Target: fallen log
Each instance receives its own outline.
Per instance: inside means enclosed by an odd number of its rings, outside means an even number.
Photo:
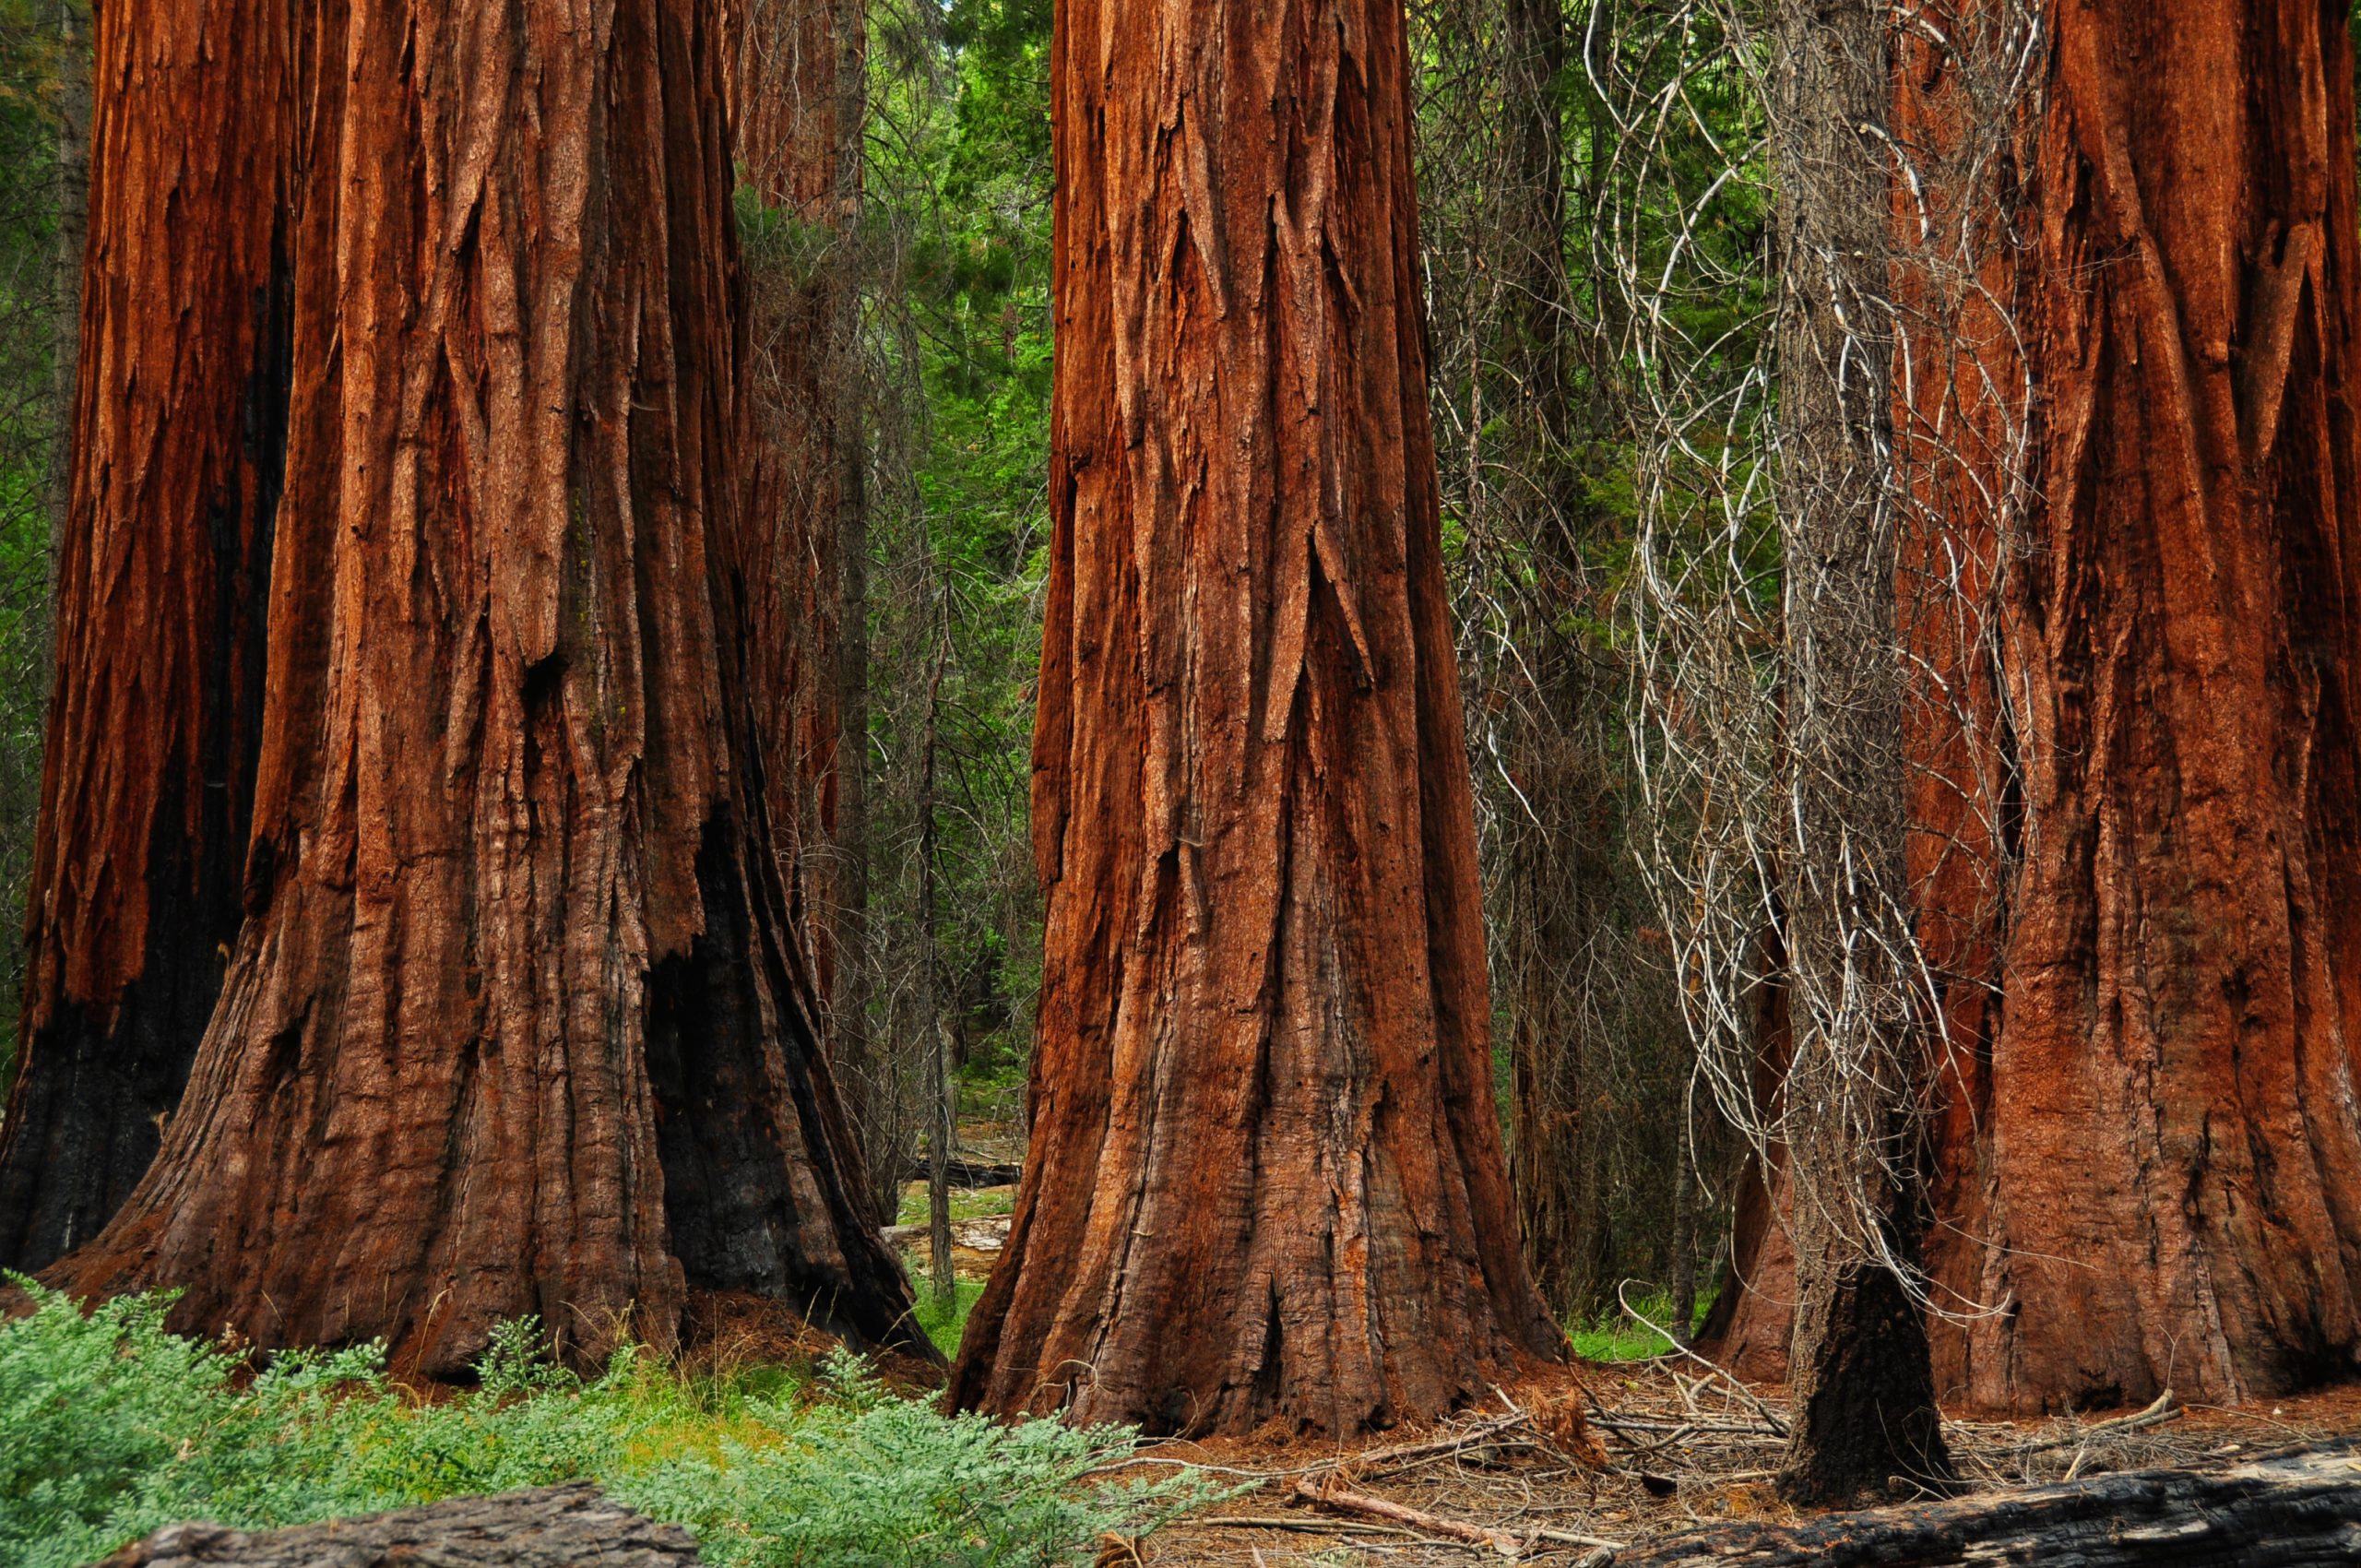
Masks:
[[[317,1525],[246,1533],[200,1522],[169,1526],[112,1554],[94,1568],[198,1568],[201,1564],[240,1568],[689,1568],[700,1562],[694,1538],[679,1526],[658,1524],[607,1498],[590,1482],[467,1498]]]
[[[954,1187],[972,1190],[1016,1184],[1021,1179],[1022,1168],[1019,1162],[1001,1162],[967,1156],[955,1156],[947,1162],[949,1182]],[[922,1155],[905,1161],[903,1178],[906,1182],[930,1180],[931,1165]]]
[[[2039,1564],[2041,1568],[2095,1568],[2236,1565],[2240,1568],[2281,1568],[2361,1561],[2361,1440],[2346,1439],[2331,1444],[2276,1452],[2227,1468],[2149,1470],[2101,1475],[2072,1482],[1826,1515],[1796,1525],[1746,1524],[1692,1533],[1613,1553],[1615,1568],[1948,1568],[1952,1565]]]

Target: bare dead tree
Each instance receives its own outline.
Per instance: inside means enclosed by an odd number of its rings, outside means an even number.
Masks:
[[[1632,629],[1645,679],[1632,750],[1651,804],[1647,871],[1672,941],[1703,1084],[1778,1182],[1793,1305],[1791,1363],[1801,1417],[1783,1479],[1795,1495],[1828,1503],[1881,1489],[1890,1475],[1938,1483],[1947,1471],[1928,1365],[1925,1314],[1979,1308],[1930,1297],[1919,1245],[1928,1220],[1929,1121],[1943,1101],[1960,995],[1990,984],[1975,933],[1995,921],[2005,875],[2004,767],[1985,740],[1995,718],[1984,693],[2018,486],[2024,399],[2012,365],[2013,315],[1991,289],[2011,244],[2011,157],[2037,77],[2038,28],[2029,9],[2000,0],[1951,9],[1845,1],[1752,9],[1712,3],[1681,7],[1680,38],[1699,54],[1658,90],[1622,65],[1638,33],[1596,6],[1586,62],[1658,196],[1617,216],[1636,383],[1644,394],[1639,573]],[[1751,106],[1747,140],[1714,132],[1691,95],[1718,80]],[[1753,255],[1725,243],[1733,214],[1750,208],[1771,218]],[[1738,303],[1734,311],[1698,312],[1699,290]]]

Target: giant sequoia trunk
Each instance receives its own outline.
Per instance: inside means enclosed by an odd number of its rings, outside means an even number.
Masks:
[[[1990,1059],[1969,1084],[1980,1116],[1963,1128],[1948,1277],[2001,1313],[1941,1332],[1941,1372],[1976,1405],[2018,1409],[2151,1396],[2164,1385],[2216,1401],[2279,1392],[2361,1362],[2361,1121],[2352,1087],[2361,1024],[2361,757],[2354,729],[2361,612],[2361,233],[2356,233],[2353,56],[2343,8],[2274,0],[2219,0],[2157,12],[2074,0],[2058,7],[2023,303],[2040,400],[2032,550],[2010,605],[2004,678],[2021,702],[2024,834],[2000,970],[2007,990]]]
[[[294,83],[286,7],[257,0],[198,12],[101,7],[96,39],[98,99],[70,499],[58,542],[55,672],[29,907],[21,1065],[0,1140],[0,1265],[37,1269],[99,1231],[148,1166],[210,1015],[241,914],[239,893],[263,696],[263,606],[283,459],[289,359],[288,169]]]
[[[1990,1313],[1933,1326],[1939,1386],[1979,1408],[2023,1412],[2151,1397],[2162,1388],[2227,1402],[2348,1372],[2361,1358],[2361,1123],[2351,1085],[2361,1004],[2361,753],[2354,731],[2361,439],[2355,414],[2361,314],[2351,45],[2341,8],[2256,0],[2143,9],[2062,0],[2050,13],[2051,58],[2015,297],[2035,402],[2027,540],[2012,550],[1996,685],[2014,695],[1999,746],[2022,782],[1999,823],[2020,857],[1993,942],[1996,1005],[1972,1027],[1945,1132],[1928,1265],[1939,1284]],[[1728,1348],[1746,1354],[1776,1328],[1776,1309],[1753,1313]],[[1991,560],[1995,541],[1969,537],[1960,556]],[[1974,921],[1938,888],[1935,917]]]
[[[1032,1141],[1006,1253],[967,1325],[953,1397],[997,1412],[1066,1407],[1078,1420],[1134,1420],[1156,1431],[1242,1431],[1270,1420],[1340,1433],[1433,1415],[1477,1396],[1519,1357],[1563,1354],[1519,1255],[1489,1079],[1487,1001],[1469,787],[1444,595],[1420,327],[1404,22],[1395,0],[1297,0],[1267,9],[1208,0],[1145,11],[1081,0],[1061,8],[1051,62],[1058,167],[1051,572],[1036,740],[1034,837],[1047,902],[1046,961],[1030,1096]]]
[[[625,1332],[668,1342],[687,1283],[794,1298],[816,1321],[870,1341],[900,1334],[908,1284],[862,1215],[860,1166],[822,1058],[755,761],[761,639],[751,633],[735,447],[742,379],[718,48],[699,11],[640,0],[595,6],[564,30],[490,0],[420,0],[350,12],[331,5],[305,27],[304,182],[294,247],[294,386],[269,609],[269,669],[243,928],[218,1006],[157,1160],[106,1231],[52,1272],[77,1291],[180,1287],[174,1323],[276,1344],[387,1338],[397,1363],[436,1374],[463,1367],[501,1318],[538,1313],[567,1350],[593,1354]]]

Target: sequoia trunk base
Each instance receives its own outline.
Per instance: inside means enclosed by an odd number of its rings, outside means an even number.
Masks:
[[[378,7],[296,9],[307,87],[293,255],[294,386],[269,602],[268,681],[244,883],[248,912],[189,1083],[153,1165],[106,1231],[49,1272],[77,1294],[177,1287],[173,1326],[277,1345],[384,1340],[399,1370],[463,1375],[501,1321],[537,1314],[568,1356],[591,1360],[626,1336],[669,1348],[690,1285],[780,1295],[848,1338],[925,1347],[899,1266],[868,1221],[863,1168],[820,1049],[817,1002],[765,778],[765,701],[792,616],[748,564],[774,570],[741,509],[744,347],[717,36],[703,9],[624,0],[569,25],[491,0],[411,0]]]

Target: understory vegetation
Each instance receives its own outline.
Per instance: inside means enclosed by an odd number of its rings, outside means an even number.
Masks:
[[[894,1394],[852,1355],[832,1352],[807,1380],[768,1366],[700,1377],[628,1346],[587,1380],[540,1359],[539,1326],[527,1319],[504,1325],[481,1361],[476,1386],[424,1398],[391,1382],[375,1348],[279,1354],[251,1374],[246,1356],[166,1330],[167,1296],[120,1297],[89,1313],[18,1276],[35,1308],[0,1332],[0,1562],[37,1568],[85,1563],[165,1524],[196,1517],[248,1529],[297,1524],[466,1495],[590,1478],[648,1516],[689,1526],[706,1562],[726,1565],[1031,1565],[1081,1562],[1101,1533],[1138,1534],[1211,1493],[1192,1472],[1152,1482],[1108,1479],[1097,1473],[1133,1452],[1128,1431],[941,1416],[930,1400]]]

